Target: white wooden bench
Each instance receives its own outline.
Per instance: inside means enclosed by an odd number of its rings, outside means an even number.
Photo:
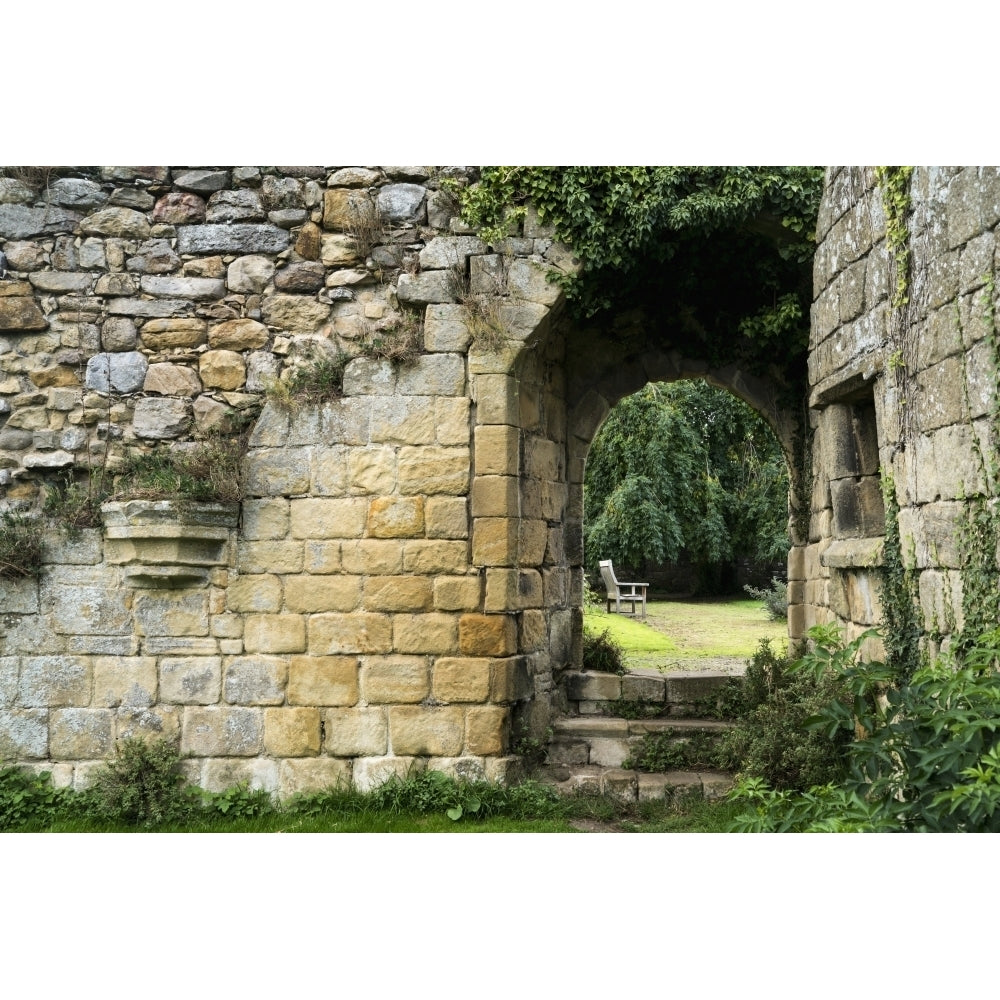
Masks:
[[[611,560],[603,560],[598,563],[607,594],[607,609],[610,614],[612,601],[615,603],[615,612],[624,614],[621,605],[626,603],[631,605],[631,614],[636,614],[636,603],[641,605],[641,618],[646,619],[646,608],[648,583],[628,582],[620,582],[616,578]]]

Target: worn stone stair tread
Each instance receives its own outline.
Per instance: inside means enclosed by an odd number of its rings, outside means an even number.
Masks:
[[[640,720],[630,720],[614,717],[578,716],[554,720],[552,727],[554,738],[570,738],[581,739],[586,737],[607,738],[622,738],[672,730],[679,733],[708,731],[721,732],[732,728],[733,723],[726,721],[684,717]]]
[[[538,771],[537,778],[562,794],[609,794],[642,801],[663,799],[686,794],[700,794],[707,799],[722,798],[734,784],[734,776],[728,772],[704,770],[693,771],[643,772],[589,764],[573,765],[547,765]]]

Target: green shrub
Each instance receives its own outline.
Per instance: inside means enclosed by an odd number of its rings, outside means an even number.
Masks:
[[[788,610],[787,583],[772,577],[772,588],[755,588],[748,584],[744,586],[744,590],[754,598],[762,602],[771,620],[787,620]]]
[[[727,757],[721,751],[719,733],[697,732],[684,735],[673,729],[665,729],[655,733],[645,733],[639,746],[622,764],[623,768],[651,772],[661,772],[671,770],[689,770],[724,768]]]
[[[282,379],[274,381],[267,386],[267,398],[277,405],[287,409],[303,404],[317,404],[341,398],[343,394],[343,380],[349,357],[341,351],[333,355],[309,354]]]
[[[606,629],[600,633],[583,632],[583,657],[582,661],[583,669],[592,671],[622,674],[626,673],[623,648],[611,636],[609,630]]]
[[[805,723],[823,710],[831,701],[845,695],[837,669],[818,673],[797,669],[789,657],[775,655],[768,640],[764,639],[748,664],[743,689],[744,709],[735,726],[722,740],[719,759],[726,768],[737,770],[741,775],[762,778],[775,789],[802,789],[838,780],[846,769],[846,746],[851,736],[843,732],[827,733],[808,728]]]
[[[49,771],[36,774],[17,768],[9,767],[0,769],[0,832],[29,828],[45,828],[71,808],[73,792],[66,788],[54,788]]]
[[[92,788],[93,808],[99,819],[146,828],[181,819],[191,813],[195,800],[186,788],[180,766],[180,757],[176,746],[166,737],[148,741],[137,737],[126,737],[116,743],[114,758],[98,771]]]

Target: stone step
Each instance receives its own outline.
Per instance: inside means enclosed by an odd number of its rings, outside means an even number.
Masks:
[[[657,774],[591,765],[556,765],[550,764],[539,770],[537,778],[561,794],[610,795],[629,801],[654,801],[696,795],[712,801],[724,797],[733,786],[733,776],[727,772],[715,771],[674,771]]]
[[[654,670],[639,670],[622,675],[584,671],[567,671],[562,676],[563,688],[570,706],[581,714],[598,714],[606,710],[607,703],[619,700],[641,702],[679,713],[699,700],[720,692],[731,681],[732,675],[721,671],[688,671],[663,674]]]
[[[594,765],[606,768],[619,768],[640,746],[644,736],[668,731],[674,733],[679,741],[699,733],[720,733],[732,728],[733,723],[715,720],[681,718],[667,719],[629,720],[611,717],[585,716],[558,719],[553,722],[553,734],[548,747],[548,759],[551,764],[569,766]]]

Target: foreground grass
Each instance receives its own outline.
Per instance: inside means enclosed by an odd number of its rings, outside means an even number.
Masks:
[[[602,608],[586,607],[583,621],[588,631],[598,633],[607,629],[613,639],[623,647],[629,667],[644,667],[669,668],[679,661],[728,657],[747,659],[754,653],[762,637],[770,638],[776,651],[784,647],[787,635],[787,623],[770,621],[759,600],[730,598],[699,601],[656,601],[647,603],[647,622],[616,614],[609,614]]]

